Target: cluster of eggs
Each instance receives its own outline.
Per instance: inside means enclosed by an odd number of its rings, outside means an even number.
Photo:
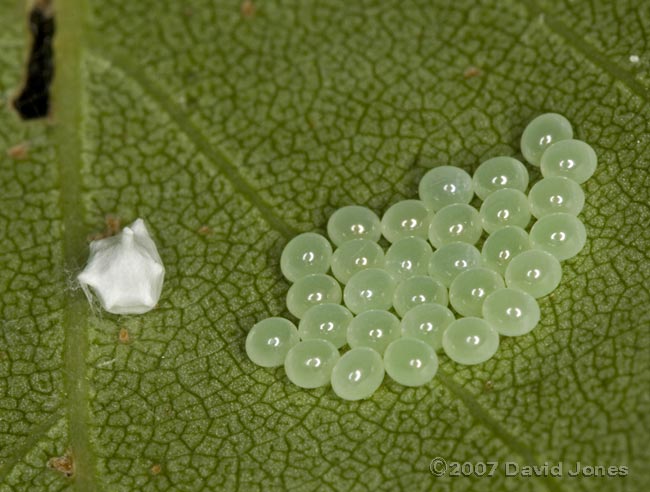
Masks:
[[[560,114],[546,113],[529,122],[521,138],[521,153],[530,164],[540,167],[543,177],[527,192],[530,175],[520,160],[502,155],[480,163],[473,176],[454,166],[439,166],[428,171],[419,182],[419,200],[403,200],[391,206],[381,218],[364,206],[346,206],[333,213],[327,224],[328,239],[317,233],[303,233],[290,240],[281,256],[281,272],[292,284],[285,299],[289,312],[299,320],[298,328],[288,319],[272,317],[255,324],[246,340],[246,352],[254,363],[269,368],[283,365],[290,382],[307,389],[330,384],[337,395],[350,401],[370,397],[381,384],[385,372],[398,383],[408,386],[424,385],[434,377],[438,367],[438,351],[460,364],[479,364],[491,358],[499,347],[499,336],[519,336],[530,332],[541,318],[537,299],[550,294],[559,284],[562,273],[560,262],[577,255],[587,241],[584,225],[577,217],[584,205],[584,194],[580,185],[594,173],[598,157],[587,143],[574,139],[570,122]],[[483,202],[478,210],[469,204],[475,195]],[[485,231],[488,235],[479,251],[476,246]],[[385,252],[379,242],[382,236],[390,245]],[[339,350],[347,344],[349,348],[341,357]],[[531,215],[536,219],[530,229]]]

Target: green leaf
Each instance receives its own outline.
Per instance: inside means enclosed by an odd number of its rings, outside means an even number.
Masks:
[[[0,116],[0,490],[154,491],[247,490],[642,490],[649,481],[650,385],[650,209],[649,11],[635,2],[535,1],[254,1],[111,1],[57,0],[56,71],[51,118],[26,124],[6,108]],[[283,371],[254,367],[244,353],[244,337],[253,323],[267,316],[286,314],[279,258],[283,245],[296,231],[323,230],[328,216],[339,206],[359,202],[380,213],[398,199],[415,196],[418,178],[432,165],[453,164],[471,171],[489,156],[518,153],[518,139],[527,121],[544,110],[562,113],[573,123],[577,136],[593,144],[601,160],[596,175],[585,184],[588,245],[578,257],[566,262],[560,289],[541,302],[543,322],[531,335],[504,340],[494,360],[467,368],[443,358],[439,375],[426,387],[411,389],[386,381],[369,401],[343,402],[330,389],[302,390],[290,384]],[[120,317],[92,312],[73,279],[87,257],[87,235],[101,231],[107,213],[128,221],[143,216],[155,237],[168,272],[159,308],[143,316]],[[29,43],[23,1],[10,0],[0,3],[0,93],[7,103],[19,84]],[[428,465],[435,456],[458,462],[499,461],[493,477],[433,477]],[[564,463],[564,477],[506,477],[505,461],[523,465]],[[576,465],[629,467],[627,477],[569,477],[566,472]],[[28,158],[19,160],[3,153],[22,141],[29,144]],[[64,475],[66,459],[75,464],[72,478]]]

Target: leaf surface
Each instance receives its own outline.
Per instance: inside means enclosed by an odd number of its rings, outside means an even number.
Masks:
[[[650,410],[649,179],[648,9],[632,2],[458,1],[324,1],[214,2],[58,0],[53,113],[48,120],[24,124],[9,109],[0,110],[0,144],[5,150],[27,141],[28,158],[0,157],[0,490],[154,491],[245,490],[641,490],[648,481]],[[530,336],[503,339],[497,357],[477,367],[463,367],[443,358],[439,375],[425,388],[404,388],[388,380],[367,402],[343,402],[330,389],[302,390],[290,384],[282,371],[257,368],[245,357],[244,336],[263,317],[286,314],[284,299],[288,285],[279,272],[279,256],[285,242],[299,231],[324,230],[327,218],[339,206],[360,202],[380,213],[397,200],[415,196],[418,179],[433,165],[452,164],[473,171],[482,160],[499,154],[518,155],[518,139],[527,121],[545,110],[562,113],[572,121],[577,137],[591,143],[601,159],[596,175],[583,186],[587,199],[582,216],[590,237],[583,253],[563,265],[563,280],[557,291],[541,302],[542,323]],[[121,317],[91,311],[73,280],[87,257],[87,236],[103,229],[107,213],[128,222],[143,216],[155,237],[168,273],[159,308],[143,316]],[[18,85],[28,45],[23,3],[9,0],[0,5],[0,94],[7,102]],[[455,462],[499,461],[494,477],[433,477],[428,465],[436,455]],[[506,477],[506,461],[520,466],[565,463],[564,477]],[[573,477],[565,473],[576,464],[629,467],[628,477]],[[70,456],[75,474],[69,479],[51,458]]]

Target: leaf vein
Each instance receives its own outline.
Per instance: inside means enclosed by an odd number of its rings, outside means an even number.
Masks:
[[[563,22],[555,17],[552,13],[540,5],[534,0],[523,0],[523,3],[526,7],[531,15],[539,15],[543,16],[543,22],[552,32],[558,36],[569,46],[575,49],[594,65],[602,70],[615,80],[620,82],[624,85],[633,93],[646,102],[650,99],[648,89],[633,76],[630,72],[611,60],[596,47],[580,36],[572,29]]]
[[[511,449],[524,458],[527,465],[539,465],[540,463],[529,446],[507,431],[505,427],[496,419],[486,411],[473,395],[462,386],[456,382],[450,374],[443,370],[439,369],[437,375],[440,382],[457,398],[462,402],[476,421],[480,422],[482,426],[494,435]],[[553,477],[545,476],[541,481],[548,490],[556,492],[564,490]]]
[[[55,413],[41,423],[36,425],[31,429],[23,443],[15,448],[8,456],[0,466],[0,483],[4,483],[7,477],[11,471],[20,461],[26,455],[36,446],[43,436],[59,423],[64,417],[59,413]]]
[[[104,45],[101,49],[96,48],[98,42],[94,41],[90,44],[94,56],[118,69],[126,76],[136,83],[145,93],[149,95],[159,108],[166,113],[178,128],[215,167],[219,169],[235,190],[257,209],[266,222],[274,229],[288,239],[298,234],[297,230],[275,214],[273,209],[245,179],[235,165],[231,156],[222,148],[213,146],[194,123],[186,116],[181,108],[166,94],[124,55],[109,51]]]

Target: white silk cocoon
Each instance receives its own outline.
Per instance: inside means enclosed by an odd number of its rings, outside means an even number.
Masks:
[[[156,306],[160,297],[164,279],[165,270],[155,244],[151,238],[143,220],[138,219],[129,226],[124,228],[118,235],[90,242],[90,254],[86,267],[77,278],[88,300],[92,304],[92,290],[104,310],[115,314],[143,314]]]

